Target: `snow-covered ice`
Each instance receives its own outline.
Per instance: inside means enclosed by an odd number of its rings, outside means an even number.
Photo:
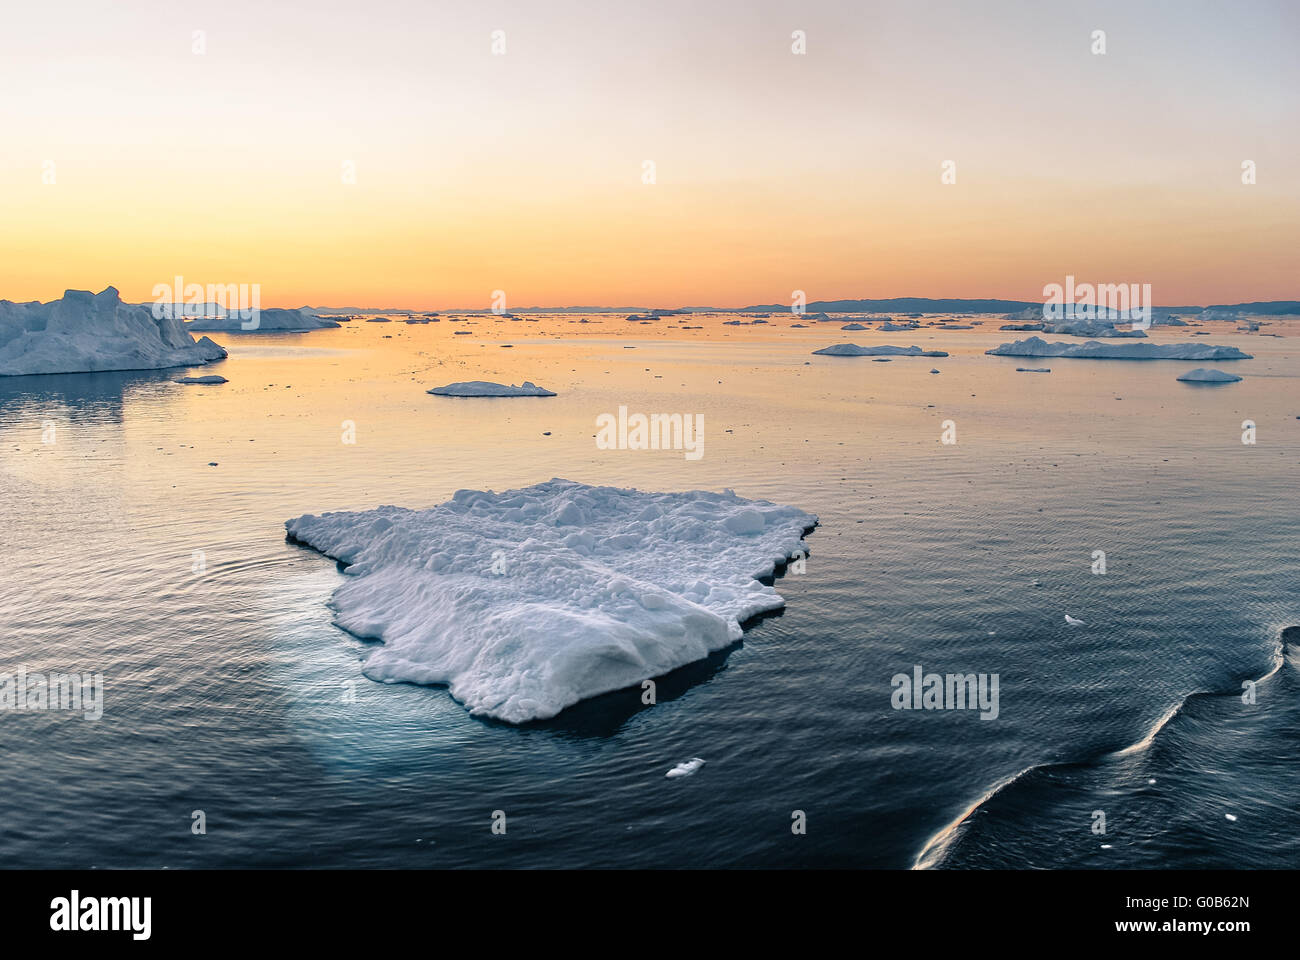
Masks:
[[[949,353],[942,351],[924,351],[918,346],[902,347],[891,345],[884,345],[865,347],[850,343],[841,343],[813,351],[813,355],[844,356],[848,357],[869,356],[908,356],[947,357]]]
[[[1243,377],[1211,368],[1197,368],[1176,377],[1180,381],[1214,383],[1228,383],[1241,381]]]
[[[1189,342],[1158,344],[1150,342],[1132,343],[1102,343],[1098,341],[1088,341],[1082,344],[1061,342],[1049,343],[1038,336],[988,349],[985,354],[1004,356],[1083,358],[1148,360],[1157,359],[1215,360],[1246,359],[1253,358],[1235,347]]]
[[[843,325],[840,329],[844,331],[860,331],[868,329],[864,324],[854,322]]]
[[[150,307],[123,303],[116,289],[110,286],[98,294],[68,289],[59,301],[18,303],[0,299],[0,376],[156,369],[202,364],[227,357],[226,351],[205,336],[195,341],[178,318],[155,318]]]
[[[706,763],[703,759],[697,757],[677,764],[666,773],[666,778],[678,778],[692,775],[701,767]]]
[[[460,397],[548,397],[557,395],[553,392],[537,386],[530,381],[526,381],[520,386],[484,381],[467,381],[454,383],[430,389],[426,392],[434,395]]]
[[[224,316],[202,318],[187,322],[188,329],[196,331],[247,333],[272,332],[296,332],[327,328],[337,328],[342,325],[333,320],[321,318],[301,309],[263,308],[258,311],[256,318],[257,326],[247,329],[244,324],[252,324],[255,318],[243,319],[237,311],[233,311]]]
[[[502,493],[461,490],[448,502],[424,511],[385,506],[373,510],[302,516],[286,522],[288,536],[348,565],[346,579],[333,596],[336,624],[357,636],[383,640],[365,662],[365,675],[382,682],[445,683],[470,712],[516,723],[549,717],[584,698],[632,686],[704,657],[740,638],[745,619],[785,606],[781,595],[755,578],[771,575],[777,564],[807,552],[802,538],[817,518],[794,507],[713,492],[651,493],[556,480]]]

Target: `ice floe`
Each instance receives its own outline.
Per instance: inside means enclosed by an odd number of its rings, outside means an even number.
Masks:
[[[1243,377],[1211,368],[1196,368],[1177,377],[1178,381],[1212,383],[1228,383],[1241,381]]]
[[[156,369],[202,364],[227,357],[226,351],[205,336],[196,341],[185,329],[181,319],[154,316],[151,307],[124,303],[111,285],[98,294],[70,289],[57,301],[18,303],[0,299],[0,376]]]
[[[808,552],[802,538],[817,518],[796,508],[714,492],[651,493],[556,480],[502,493],[460,490],[447,502],[424,511],[385,506],[370,511],[305,515],[286,522],[288,536],[346,564],[346,578],[333,597],[336,624],[358,636],[384,641],[367,658],[363,671],[375,681],[442,684],[473,713],[516,723],[549,717],[579,700],[635,685],[702,658],[740,638],[744,620],[785,605],[781,595],[755,578],[770,576],[778,564]]]
[[[692,775],[706,763],[703,759],[697,757],[677,764],[666,773],[666,778],[678,778]]]
[[[434,395],[460,397],[550,397],[557,395],[553,392],[540,387],[527,380],[520,386],[484,381],[468,381],[454,383],[433,388],[426,392]]]
[[[228,382],[227,378],[216,375],[204,375],[206,376],[188,377],[179,378],[172,381],[179,384],[222,384]]]
[[[848,357],[869,356],[906,356],[947,357],[949,353],[942,351],[924,351],[918,346],[902,347],[891,345],[884,345],[864,347],[849,343],[841,343],[813,351],[813,355],[844,356]]]

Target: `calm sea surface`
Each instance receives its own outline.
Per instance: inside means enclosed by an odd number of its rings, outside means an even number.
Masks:
[[[706,316],[699,331],[563,315],[529,322],[364,323],[299,335],[214,335],[231,357],[201,370],[0,379],[0,671],[103,673],[103,719],[60,712],[1,712],[0,866],[9,867],[914,867],[1285,867],[1300,863],[1300,652],[1282,649],[1281,630],[1300,621],[1300,323],[1270,324],[1283,338],[1241,334],[1221,323],[1199,342],[1237,344],[1257,359],[1213,364],[987,357],[982,350],[1024,334],[997,332],[998,319],[970,331],[840,332],[837,323],[732,327]],[[660,680],[658,705],[642,706],[639,688],[591,699],[546,722],[519,727],[474,719],[441,688],[374,684],[359,672],[367,645],[331,625],[330,596],[344,577],[333,561],[285,541],[283,521],[306,512],[440,504],[460,488],[505,490],[555,477],[653,490],[722,488],[819,514],[806,572],[778,580],[787,609],[751,625],[741,643]],[[704,414],[704,455],[596,449],[594,418],[618,410]],[[997,674],[999,716],[984,721],[976,710],[892,710],[892,676],[923,672]],[[552,399],[454,399],[426,395],[428,387],[465,379],[536,382],[560,394]],[[949,350],[948,358],[814,358],[812,349],[847,340]],[[1236,371],[1244,382],[1207,388],[1174,380],[1196,365]],[[665,771],[691,756],[708,761],[694,777],[667,781]],[[223,386],[177,386],[181,373],[226,375]],[[1190,330],[1155,330],[1156,342],[1191,339]],[[805,811],[807,835],[790,832],[793,810]],[[490,832],[495,810],[507,814],[507,835]],[[1242,444],[1244,420],[1255,423],[1257,443]],[[950,419],[958,442],[939,443]]]

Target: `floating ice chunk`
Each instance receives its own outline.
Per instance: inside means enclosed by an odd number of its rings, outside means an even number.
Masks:
[[[1212,368],[1196,368],[1179,376],[1176,380],[1190,382],[1221,383],[1241,382],[1242,377]]]
[[[333,320],[322,318],[301,309],[264,308],[259,310],[255,317],[244,318],[238,310],[227,311],[225,315],[196,319],[185,324],[189,330],[198,331],[238,333],[281,332],[300,332],[328,328],[339,328],[341,324]],[[246,326],[256,322],[256,326]]]
[[[1236,822],[1238,818],[1235,814],[1228,813],[1224,815],[1226,819],[1231,822]]]
[[[860,331],[868,329],[865,325],[856,322],[843,325],[840,329],[844,331]]]
[[[557,395],[553,392],[537,386],[530,381],[525,381],[522,386],[508,385],[485,381],[469,381],[454,383],[430,389],[427,393],[442,396],[467,397],[548,397]]]
[[[1073,617],[1067,613],[1064,618],[1066,623],[1072,626],[1082,625],[1085,623],[1081,620]]]
[[[808,551],[802,536],[816,524],[816,517],[790,506],[711,492],[659,493],[586,485],[558,479],[502,494],[461,489],[450,501],[424,511],[385,506],[370,511],[302,516],[286,522],[288,536],[346,564],[346,578],[333,597],[336,624],[356,635],[384,641],[371,651],[363,672],[376,681],[450,685],[450,693],[473,713],[517,723],[549,717],[582,699],[633,686],[704,657],[740,638],[744,620],[785,605],[777,591],[756,579],[773,575],[777,564]]]
[[[936,368],[932,368],[929,372],[931,373],[929,374],[938,374],[941,372]]]
[[[1029,368],[1017,367],[1015,372],[1051,373],[1051,368]]]
[[[918,346],[902,347],[891,345],[884,345],[864,347],[849,343],[841,343],[814,351],[813,355],[844,356],[852,357],[863,356],[908,356],[947,357],[949,353],[942,351],[924,351]]]
[[[1093,341],[1077,344],[1061,342],[1049,343],[1037,336],[1005,344],[985,351],[987,355],[1009,356],[1152,360],[1157,359],[1220,360],[1253,358],[1234,347],[1187,342],[1164,344],[1149,343],[1104,343]]]
[[[116,289],[110,286],[98,294],[68,289],[60,300],[45,303],[0,301],[0,376],[156,369],[203,364],[227,357],[226,351],[205,336],[196,342],[178,318],[155,318],[151,307],[123,303]]]
[[[705,764],[704,760],[697,757],[678,764],[671,769],[666,774],[666,778],[678,778],[692,775],[701,767]]]
[[[173,382],[180,384],[220,384],[228,382],[227,378],[217,375],[204,375],[206,376],[188,377],[174,379]]]

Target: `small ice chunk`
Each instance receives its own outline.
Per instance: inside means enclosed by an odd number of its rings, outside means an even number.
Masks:
[[[1067,613],[1065,616],[1065,621],[1067,624],[1072,626],[1083,625],[1084,621],[1073,617]]]
[[[1225,818],[1229,821],[1234,822],[1238,819],[1236,815],[1230,813],[1226,813]]]
[[[697,757],[678,764],[668,771],[666,775],[667,778],[678,778],[693,775],[701,767],[706,763],[703,759]]]

